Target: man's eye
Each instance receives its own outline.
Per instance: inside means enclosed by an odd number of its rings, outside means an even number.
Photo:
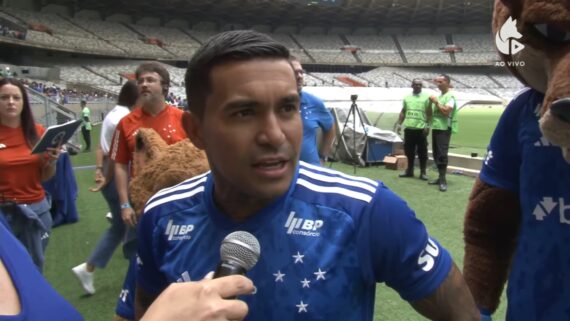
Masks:
[[[250,116],[254,114],[253,110],[249,109],[244,109],[242,110],[237,111],[232,115],[239,117],[245,117]]]

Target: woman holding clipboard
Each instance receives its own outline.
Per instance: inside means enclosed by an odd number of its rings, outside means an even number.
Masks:
[[[52,221],[50,210],[50,205],[46,198],[41,182],[49,179],[55,174],[56,164],[62,146],[47,148],[45,153],[37,154],[32,154],[31,150],[45,131],[43,126],[35,123],[32,113],[28,96],[23,86],[19,81],[12,78],[5,78],[0,80],[0,214],[5,216],[15,236],[19,239],[30,254],[37,267],[42,270],[45,252],[51,231]]]

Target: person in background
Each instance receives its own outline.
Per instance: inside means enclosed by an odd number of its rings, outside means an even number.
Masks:
[[[81,100],[80,104],[81,106],[82,111],[81,111],[83,122],[81,129],[83,138],[85,142],[85,147],[84,152],[90,152],[91,150],[91,133],[92,127],[90,113],[91,115],[90,110],[87,106],[87,104],[86,100]]]
[[[156,62],[149,62],[139,65],[135,72],[139,98],[137,103],[138,107],[119,121],[114,134],[110,153],[110,157],[114,164],[115,181],[120,203],[121,217],[128,228],[125,243],[123,247],[123,251],[136,251],[136,233],[137,217],[129,201],[128,190],[129,180],[137,174],[133,169],[133,157],[135,149],[135,134],[141,128],[150,128],[156,131],[167,144],[173,144],[188,137],[182,125],[182,119],[183,111],[164,102],[169,90],[170,80],[170,75],[164,66]],[[134,319],[134,308],[129,302],[133,302],[134,288],[134,276],[128,272],[125,279],[125,283],[128,287],[123,289],[116,310],[117,314],[124,319],[129,320]],[[130,265],[135,264],[135,259],[130,259]],[[133,267],[128,271],[137,271]]]
[[[120,120],[128,114],[135,106],[138,96],[138,90],[135,80],[129,80],[123,86],[119,94],[117,105],[107,114],[102,124],[101,131],[100,144],[96,151],[96,160],[95,179],[96,187],[90,189],[90,191],[95,192],[101,191],[106,201],[111,212],[111,225],[102,236],[87,261],[76,266],[71,270],[79,280],[84,290],[89,294],[95,294],[94,280],[93,282],[95,268],[105,268],[117,246],[124,240],[126,233],[126,226],[122,219],[120,203],[114,180],[114,168],[112,163],[109,158],[109,153],[113,135]],[[133,248],[130,252],[127,248],[124,254],[127,259],[133,258],[136,253]]]
[[[324,165],[326,158],[330,153],[333,141],[335,137],[335,131],[334,120],[329,110],[328,111],[321,99],[307,92],[303,91],[304,75],[304,71],[298,58],[291,56],[291,63],[294,69],[297,83],[297,88],[301,97],[300,108],[301,117],[303,122],[303,140],[301,148],[300,160],[316,165]],[[320,144],[317,139],[319,129],[322,130],[322,139]]]
[[[448,152],[452,133],[457,133],[458,129],[457,114],[457,101],[451,88],[449,75],[441,74],[434,81],[441,93],[440,97],[430,96],[430,101],[433,105],[432,136],[432,148],[434,161],[437,166],[439,175],[437,179],[427,183],[431,185],[438,185],[441,192],[447,191],[447,185],[446,174],[448,163]]]
[[[408,162],[407,168],[404,173],[400,174],[399,177],[414,177],[414,163],[417,149],[418,158],[420,163],[420,179],[426,181],[428,180],[426,173],[428,155],[427,148],[427,138],[431,125],[432,111],[431,103],[428,95],[422,92],[422,81],[419,79],[413,79],[412,84],[413,93],[404,98],[403,103],[403,107],[399,115],[399,118],[396,124],[396,133],[401,136],[401,130],[402,124],[405,128],[404,133],[404,149]]]
[[[52,226],[52,219],[50,211],[50,206],[41,182],[49,179],[55,174],[57,161],[62,147],[48,148],[44,154],[31,154],[32,149],[46,130],[42,125],[35,123],[28,96],[23,85],[17,80],[10,78],[0,79],[0,204],[0,214],[5,216],[15,236],[20,240],[31,256],[39,271],[43,269],[45,250],[48,244]]]

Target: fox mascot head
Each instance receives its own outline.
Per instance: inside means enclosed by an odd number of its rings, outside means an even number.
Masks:
[[[496,0],[494,9],[493,26],[498,51],[512,73],[523,83],[545,94],[545,97],[540,110],[540,127],[543,134],[551,143],[561,147],[565,160],[570,163],[570,1],[566,0]]]

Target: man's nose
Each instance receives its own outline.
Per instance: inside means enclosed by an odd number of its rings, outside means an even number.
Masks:
[[[285,139],[285,135],[281,127],[278,117],[273,112],[265,117],[261,120],[260,129],[258,137],[259,143],[274,146],[278,146],[282,144]]]

